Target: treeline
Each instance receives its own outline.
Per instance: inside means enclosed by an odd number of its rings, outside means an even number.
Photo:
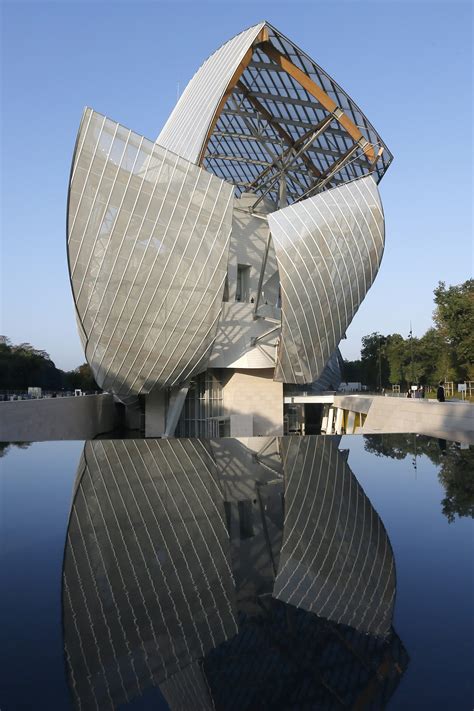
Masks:
[[[0,336],[0,391],[26,391],[31,386],[39,387],[47,391],[73,390],[79,388],[85,391],[94,391],[99,390],[88,364],[84,364],[71,371],[64,371],[57,368],[47,352],[33,348],[29,343],[24,343],[14,346],[6,336]]]
[[[420,339],[408,334],[407,338],[397,333],[385,335],[376,332],[362,338],[361,359],[354,361],[345,361],[344,377],[346,381],[361,382],[371,388],[379,389],[398,384],[403,388],[412,383],[427,385],[434,385],[441,380],[459,382],[474,380],[474,280],[472,279],[459,285],[447,287],[444,282],[440,282],[434,293],[435,310],[433,316],[434,325]]]

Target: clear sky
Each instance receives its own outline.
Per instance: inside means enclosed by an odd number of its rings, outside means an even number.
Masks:
[[[85,361],[76,328],[67,268],[65,227],[67,188],[71,160],[83,107],[89,106],[150,139],[155,139],[174,105],[176,97],[210,53],[243,29],[265,18],[312,56],[355,99],[396,157],[380,186],[385,211],[387,245],[380,273],[350,327],[341,348],[344,358],[359,358],[361,336],[375,331],[407,335],[412,321],[414,335],[421,336],[431,324],[434,289],[440,279],[454,285],[472,277],[472,3],[468,0],[357,0],[303,1],[182,0],[145,2],[126,0],[112,2],[88,1],[27,2],[0,0],[2,19],[2,194],[1,313],[0,332],[16,343],[27,342],[50,353],[58,368],[71,369]]]

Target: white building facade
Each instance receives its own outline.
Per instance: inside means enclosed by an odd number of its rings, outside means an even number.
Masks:
[[[98,384],[127,406],[130,413],[143,413],[146,436],[282,435],[284,389],[336,389],[341,379],[338,346],[377,273],[384,249],[384,218],[377,185],[393,159],[381,138],[354,102],[316,63],[268,23],[262,22],[231,39],[209,58],[190,81],[156,141],[152,141],[87,108],[80,124],[71,173],[68,204],[68,261],[79,330],[87,358]]]

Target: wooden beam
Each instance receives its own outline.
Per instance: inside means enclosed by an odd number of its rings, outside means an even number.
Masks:
[[[372,145],[365,138],[358,127],[352,121],[328,95],[323,89],[319,86],[306,74],[285,56],[278,51],[270,42],[261,42],[260,47],[270,59],[287,72],[291,76],[330,113],[334,115],[339,124],[347,131],[354,141],[359,142],[370,164],[375,163],[378,158],[375,153]]]
[[[223,95],[218,105],[205,137],[197,164],[201,167],[205,156],[210,138],[218,121],[223,108],[234,89],[236,84],[247,67],[251,60],[256,45],[260,45],[268,42],[268,31],[265,25],[257,36],[252,45],[247,51],[231,78]]]

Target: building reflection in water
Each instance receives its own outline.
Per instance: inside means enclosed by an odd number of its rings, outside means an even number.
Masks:
[[[64,641],[69,681],[76,708],[117,708],[157,685],[172,710],[196,709],[335,708],[381,708],[388,702],[409,660],[392,624],[395,589],[394,556],[384,527],[332,437],[287,437],[238,440],[107,440],[86,442],[77,477],[64,560],[63,591]]]

